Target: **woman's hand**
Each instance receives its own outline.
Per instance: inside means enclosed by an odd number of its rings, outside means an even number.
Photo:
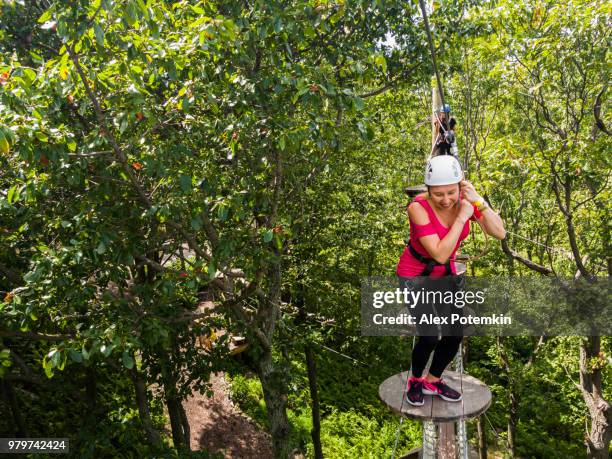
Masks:
[[[483,201],[482,197],[477,193],[474,187],[470,182],[464,180],[460,182],[461,198],[466,200],[473,204],[478,201]]]
[[[474,213],[474,208],[472,204],[466,199],[462,199],[460,202],[460,208],[458,216],[458,219],[460,219],[463,225]]]

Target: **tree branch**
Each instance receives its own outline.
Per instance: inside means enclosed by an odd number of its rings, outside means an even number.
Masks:
[[[33,340],[57,342],[76,338],[76,336],[71,334],[44,334],[33,332],[15,332],[17,331],[0,330],[0,338],[10,338],[14,337],[19,338],[24,338]]]
[[[600,130],[609,135],[612,135],[612,133],[606,128],[605,124],[601,118],[602,97],[606,90],[608,86],[604,86],[597,96],[593,109],[594,116],[596,125]]]
[[[415,64],[402,72],[401,72],[391,79],[391,81],[382,87],[367,93],[361,94],[360,93],[359,97],[364,98],[372,97],[383,93],[396,86],[399,80],[403,79],[407,77],[422,64],[420,61]]]
[[[9,268],[5,265],[2,263],[0,263],[0,273],[2,273],[12,284],[19,285],[22,281],[22,279],[20,275],[19,275],[13,270]]]
[[[553,270],[549,268],[542,265],[536,263],[531,260],[520,255],[509,247],[507,237],[501,241],[502,251],[509,257],[516,260],[520,262],[529,268],[533,270],[542,274],[548,275],[553,274]]]

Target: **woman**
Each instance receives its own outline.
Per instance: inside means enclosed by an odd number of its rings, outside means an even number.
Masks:
[[[468,236],[471,220],[477,221],[488,235],[498,239],[506,237],[502,220],[478,194],[472,184],[464,180],[461,166],[455,157],[448,155],[432,157],[428,162],[425,173],[425,182],[428,192],[415,198],[408,208],[411,238],[398,263],[397,272],[402,288],[411,284],[411,278],[419,276],[438,277],[456,275],[454,257],[462,241]],[[420,336],[412,352],[412,375],[408,381],[407,401],[412,405],[419,406],[424,404],[424,395],[437,395],[447,401],[461,401],[461,394],[444,383],[441,377],[443,371],[455,356],[462,340],[462,336]],[[432,352],[433,358],[428,373],[423,376],[423,371]]]

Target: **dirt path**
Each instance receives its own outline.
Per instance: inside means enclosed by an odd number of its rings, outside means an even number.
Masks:
[[[229,397],[229,384],[225,379],[223,372],[211,375],[211,385],[215,395],[211,398],[195,392],[192,397],[185,400],[183,404],[191,427],[191,446],[192,450],[206,449],[211,452],[221,452],[225,458],[256,459],[266,459],[272,457],[271,441],[270,436],[239,410],[232,402]]]

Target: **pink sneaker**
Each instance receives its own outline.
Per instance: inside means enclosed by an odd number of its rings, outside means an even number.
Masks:
[[[424,398],[422,390],[423,386],[423,379],[421,378],[412,377],[408,379],[408,389],[406,395],[406,399],[408,403],[414,406],[422,406],[424,403]]]
[[[423,386],[422,393],[428,395],[436,395],[440,396],[443,400],[451,402],[456,402],[462,400],[462,395],[457,391],[453,389],[444,383],[442,379],[435,382],[430,382],[424,379],[422,384]]]

